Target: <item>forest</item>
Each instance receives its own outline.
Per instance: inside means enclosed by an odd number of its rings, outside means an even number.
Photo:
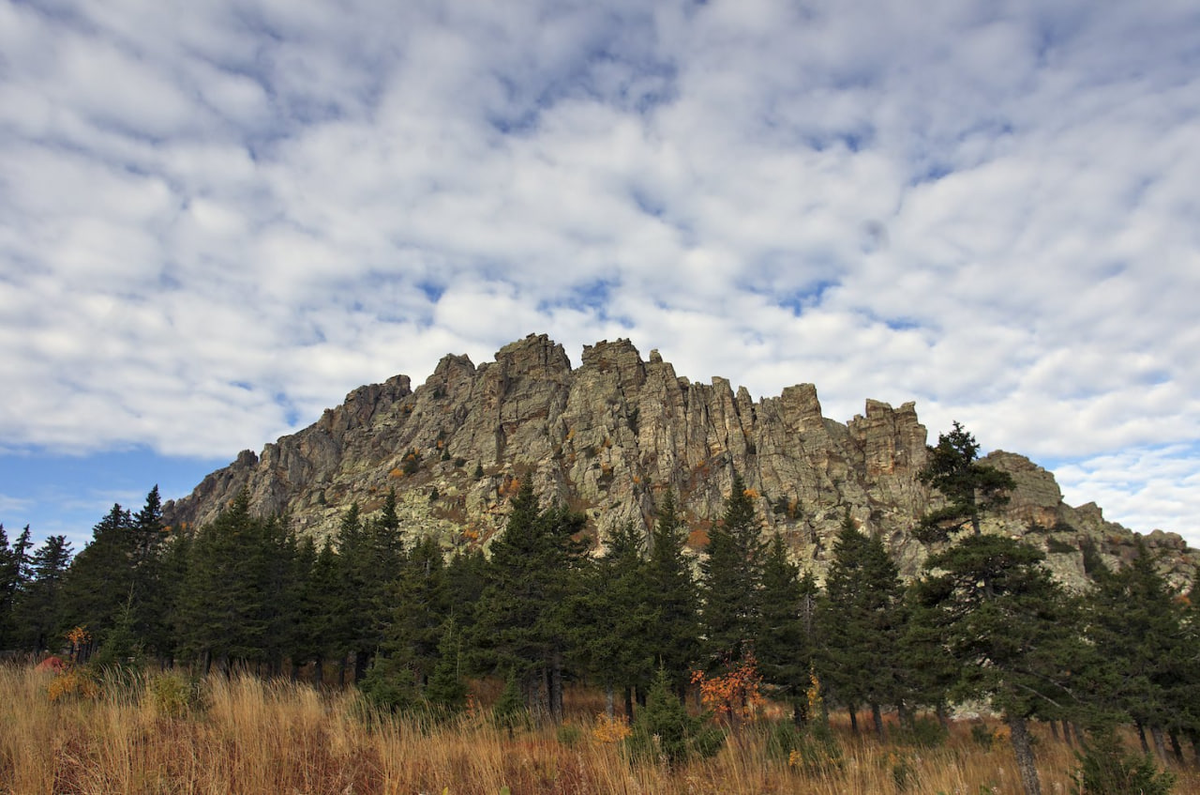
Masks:
[[[832,547],[832,565],[821,585],[792,560],[783,538],[762,533],[750,491],[736,473],[720,519],[708,531],[703,557],[687,547],[690,529],[666,489],[650,527],[625,526],[602,544],[588,532],[586,517],[560,505],[542,505],[527,476],[512,500],[506,530],[487,545],[445,550],[417,527],[401,526],[393,495],[369,515],[350,505],[336,534],[321,542],[291,532],[286,516],[256,517],[244,492],[210,524],[196,528],[165,528],[157,486],[136,513],[117,505],[95,525],[91,541],[76,555],[60,535],[34,548],[28,527],[11,542],[0,525],[0,649],[14,655],[53,651],[92,671],[142,668],[187,670],[197,677],[302,681],[326,690],[355,688],[377,713],[446,722],[478,708],[471,683],[494,681],[493,715],[510,736],[522,727],[566,724],[566,693],[585,688],[602,695],[604,719],[617,723],[631,759],[652,758],[670,767],[717,754],[771,704],[786,713],[769,739],[791,759],[837,755],[828,731],[832,712],[843,716],[850,734],[886,743],[890,734],[944,733],[956,708],[974,704],[1003,725],[1025,793],[1040,792],[1033,727],[1105,753],[1091,760],[1110,776],[1141,776],[1146,792],[1169,791],[1170,773],[1156,774],[1152,761],[1187,769],[1200,763],[1200,620],[1194,592],[1172,592],[1144,546],[1130,565],[1111,571],[1092,549],[1082,549],[1092,586],[1085,592],[1067,592],[1042,567],[1044,553],[1017,540],[980,531],[980,518],[1003,506],[1011,479],[980,462],[975,438],[957,423],[933,445],[922,477],[942,498],[912,531],[931,549],[924,571],[906,584],[881,539],[860,531],[848,515]],[[1146,757],[1127,756],[1114,737],[1130,731]]]

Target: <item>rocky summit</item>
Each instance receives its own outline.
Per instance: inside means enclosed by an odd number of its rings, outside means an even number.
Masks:
[[[928,435],[911,402],[897,407],[867,399],[864,412],[844,424],[823,416],[816,388],[808,383],[785,388],[780,396],[753,400],[747,390],[719,377],[704,385],[682,377],[654,350],[645,361],[629,340],[603,341],[583,349],[580,367],[573,369],[563,347],[541,334],[503,346],[493,361],[476,366],[466,355],[446,355],[426,381],[414,390],[407,375],[356,389],[310,427],[266,445],[259,455],[245,450],[228,466],[207,476],[190,496],[165,505],[166,518],[178,528],[208,523],[242,488],[249,492],[252,509],[261,514],[286,514],[296,531],[322,536],[333,533],[346,509],[355,502],[369,514],[394,490],[405,526],[434,536],[447,548],[485,543],[504,526],[508,499],[529,476],[543,502],[557,500],[585,513],[600,539],[621,522],[648,527],[665,491],[672,488],[692,530],[690,547],[702,551],[708,530],[719,517],[736,471],[751,490],[765,532],[780,531],[800,564],[822,575],[829,562],[833,538],[847,513],[860,528],[883,537],[905,574],[915,574],[928,550],[911,535],[912,526],[939,500],[917,477],[926,460]],[[985,530],[1019,536],[1041,548],[1059,579],[1078,585],[1085,577],[1082,547],[1090,546],[1112,565],[1132,558],[1138,535],[1105,519],[1096,504],[1068,507],[1052,474],[1021,455],[996,451],[985,462],[1012,474],[1017,485],[1004,515],[986,520]],[[1178,535],[1157,530],[1142,538],[1176,585],[1189,580],[1200,558]]]

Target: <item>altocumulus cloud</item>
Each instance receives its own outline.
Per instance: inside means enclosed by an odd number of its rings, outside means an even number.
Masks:
[[[959,418],[988,446],[1021,451],[1059,470],[1070,501],[1096,500],[1140,531],[1158,525],[1200,537],[1196,450],[1200,440],[1200,332],[1193,305],[1200,292],[1200,150],[1200,10],[1181,3],[944,3],[913,12],[879,0],[824,2],[343,3],[211,2],[175,6],[137,1],[0,3],[0,375],[8,388],[0,409],[0,449],[28,456],[148,448],[163,456],[228,457],[311,421],[352,387],[403,371],[421,380],[446,351],[486,361],[501,343],[546,330],[575,355],[582,344],[623,335],[662,354],[692,379],[722,374],[762,395],[801,380],[817,383],[827,415],[848,420],[869,396],[897,403],[914,398],[933,434]]]

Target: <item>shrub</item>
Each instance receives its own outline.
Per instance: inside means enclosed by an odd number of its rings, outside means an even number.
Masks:
[[[558,727],[556,734],[558,742],[567,747],[575,747],[583,737],[584,733],[582,728],[574,724],[563,724]]]
[[[1078,795],[1124,795],[1128,793],[1138,793],[1142,795],[1169,795],[1175,783],[1175,776],[1167,771],[1159,772],[1150,756],[1138,756],[1126,751],[1112,730],[1106,729],[1094,733],[1085,745],[1083,753],[1075,752],[1080,765],[1075,775],[1072,791]]]
[[[202,690],[199,680],[188,677],[177,671],[169,671],[149,678],[146,683],[146,696],[156,712],[165,717],[178,718],[182,717],[191,711],[202,707],[203,703]]]
[[[943,745],[948,738],[948,731],[937,719],[928,717],[921,717],[914,720],[910,726],[899,729],[893,735],[896,741],[901,744],[922,748],[931,748]]]
[[[704,716],[689,716],[682,702],[671,692],[665,671],[660,669],[648,694],[646,707],[639,713],[625,747],[632,760],[652,760],[674,768],[683,764],[693,757],[708,758],[715,755],[723,745],[725,736],[721,729],[707,725]]]
[[[372,706],[393,713],[408,711],[418,704],[418,696],[412,672],[408,666],[391,657],[380,655],[374,658],[359,687],[362,694]]]

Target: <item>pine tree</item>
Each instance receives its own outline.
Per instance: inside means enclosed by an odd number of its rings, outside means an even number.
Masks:
[[[762,624],[761,589],[766,546],[761,537],[760,528],[751,499],[740,475],[734,474],[731,494],[727,500],[723,517],[710,534],[707,558],[702,565],[704,580],[702,620],[706,643],[706,667],[711,671],[716,671],[741,660],[753,651],[754,639],[761,634]]]
[[[1084,652],[1078,639],[1078,620],[1069,602],[1041,564],[1045,555],[1032,546],[1000,535],[970,536],[927,560],[927,573],[918,585],[922,603],[941,632],[948,651],[960,666],[960,677],[951,694],[958,697],[987,699],[1007,723],[1026,795],[1038,795],[1040,789],[1028,727],[1029,718],[1051,715],[1072,701],[1072,668]]]
[[[950,433],[939,435],[938,445],[928,447],[927,463],[920,474],[921,481],[937,490],[945,500],[945,505],[923,517],[915,531],[918,538],[926,543],[946,540],[949,534],[971,527],[975,536],[981,535],[981,517],[1003,507],[1009,501],[1008,493],[1015,485],[1010,474],[977,462],[979,446],[974,437],[955,421]]]
[[[103,644],[107,635],[126,611],[132,612],[134,604],[134,553],[133,521],[129,511],[115,503],[106,516],[94,526],[92,540],[75,558],[64,578],[63,597],[64,620],[72,626],[87,626],[95,646]],[[91,647],[81,655],[86,659]]]
[[[1189,642],[1184,610],[1155,568],[1153,557],[1139,537],[1134,560],[1127,567],[1114,573],[1104,569],[1096,572],[1096,588],[1088,602],[1087,636],[1095,648],[1103,650],[1091,672],[1100,683],[1103,706],[1114,707],[1134,722],[1141,732],[1150,729],[1156,751],[1162,761],[1166,761],[1164,731],[1188,731],[1194,725],[1189,713],[1191,690],[1189,686],[1194,679],[1194,657]]]

